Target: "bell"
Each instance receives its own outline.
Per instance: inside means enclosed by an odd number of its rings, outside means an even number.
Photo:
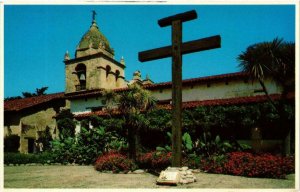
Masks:
[[[79,80],[84,81],[86,80],[85,76],[86,75],[82,73],[81,75],[80,73],[80,77]]]

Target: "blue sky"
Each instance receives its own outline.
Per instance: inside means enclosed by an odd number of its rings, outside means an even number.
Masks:
[[[74,59],[75,50],[81,38],[91,25],[92,15],[91,11],[95,10],[97,14],[96,19],[101,32],[106,36],[115,52],[115,59],[119,61],[123,55],[127,66],[125,71],[126,79],[131,80],[134,70],[140,70],[144,79],[147,73],[154,82],[160,82],[171,81],[171,59],[169,58],[144,63],[138,62],[138,52],[171,44],[171,27],[160,28],[156,21],[167,16],[195,9],[198,15],[198,19],[183,23],[183,41],[188,41],[215,35],[220,35],[222,39],[222,48],[195,53],[183,56],[183,79],[227,73],[240,71],[236,57],[250,45],[255,43],[272,40],[277,37],[282,38],[286,41],[295,42],[295,6],[291,5],[197,5],[184,6],[172,5],[110,5],[85,6],[73,5],[4,5],[4,97],[21,95],[25,91],[34,92],[37,87],[49,86],[47,93],[63,92],[65,87],[65,77],[63,57],[67,49]]]

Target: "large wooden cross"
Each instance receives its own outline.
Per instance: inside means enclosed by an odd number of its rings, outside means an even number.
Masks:
[[[181,166],[182,152],[181,146],[182,144],[182,133],[181,129],[182,125],[182,117],[181,113],[182,107],[182,55],[185,54],[217,48],[221,48],[221,38],[219,35],[201,39],[182,43],[182,22],[190,21],[197,18],[197,14],[195,10],[186,12],[161,19],[157,22],[161,27],[172,26],[172,45],[146,51],[139,52],[139,61],[144,62],[168,57],[172,57],[172,166],[177,167]]]

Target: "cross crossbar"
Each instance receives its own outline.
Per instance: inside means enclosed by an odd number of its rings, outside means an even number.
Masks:
[[[196,40],[183,43],[182,42],[181,53],[183,54],[187,54],[196,52],[201,51],[208,50],[221,47],[221,37],[218,35],[214,36],[213,36]],[[143,62],[148,61],[170,57],[172,56],[172,46],[165,46],[165,47],[139,52],[138,57],[139,61]]]

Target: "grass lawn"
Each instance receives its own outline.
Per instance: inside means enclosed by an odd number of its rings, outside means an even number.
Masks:
[[[157,177],[149,173],[137,174],[119,174],[101,173],[94,170],[92,166],[68,166],[52,165],[50,166],[4,166],[4,187],[7,188],[273,188],[288,188],[292,189],[295,188],[295,175],[293,174],[288,176],[288,179],[272,179],[252,178],[224,175],[201,173],[195,174],[197,178],[197,182],[191,184],[174,186],[159,186],[155,184]]]

